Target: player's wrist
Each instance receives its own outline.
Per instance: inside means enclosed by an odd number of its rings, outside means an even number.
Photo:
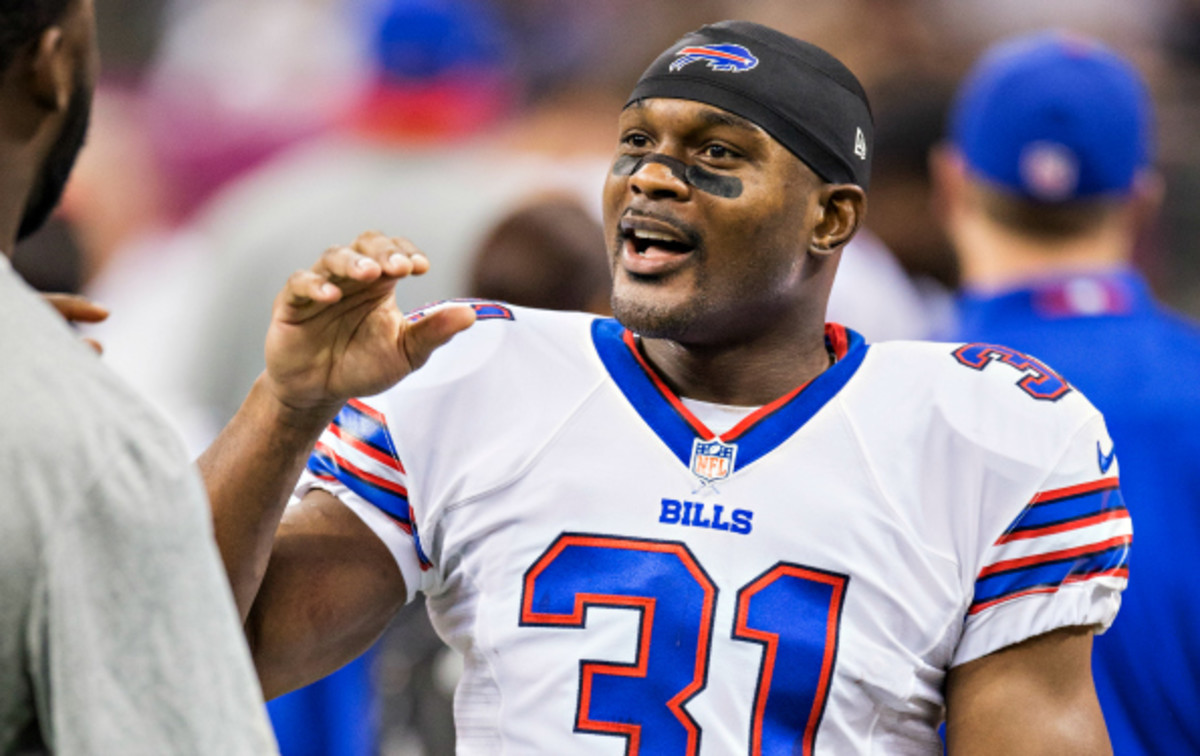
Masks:
[[[272,378],[268,372],[264,372],[257,379],[250,395],[259,411],[273,428],[300,433],[305,435],[318,434],[332,421],[344,403],[344,399],[332,399],[301,396],[289,391]]]

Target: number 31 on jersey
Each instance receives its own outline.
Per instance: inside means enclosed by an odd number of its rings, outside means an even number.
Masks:
[[[641,614],[633,664],[581,660],[575,732],[626,738],[626,754],[697,755],[703,732],[684,706],[705,687],[712,644],[717,587],[684,543],[571,533],[560,535],[525,573],[520,622],[522,626],[585,629],[589,607],[624,608]],[[849,576],[779,561],[737,592],[735,620],[730,638],[762,646],[757,687],[750,715],[749,754],[812,754],[836,660],[840,619]]]

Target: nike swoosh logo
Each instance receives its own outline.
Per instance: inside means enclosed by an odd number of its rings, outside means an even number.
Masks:
[[[1097,441],[1097,451],[1099,468],[1102,475],[1107,473],[1115,460],[1115,444],[1107,456],[1102,451],[1101,446],[1099,441]]]

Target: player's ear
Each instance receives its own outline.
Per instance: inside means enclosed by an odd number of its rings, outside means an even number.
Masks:
[[[1134,234],[1146,234],[1156,227],[1163,205],[1165,193],[1165,183],[1161,173],[1151,168],[1146,168],[1139,171],[1135,178],[1131,198]]]
[[[74,89],[76,74],[77,57],[69,47],[63,28],[57,24],[44,29],[29,50],[24,78],[31,98],[39,107],[52,112],[61,112],[67,108]]]
[[[830,254],[849,241],[861,225],[865,216],[867,201],[865,192],[856,184],[826,184],[818,190],[817,202],[821,215],[813,231],[808,247],[810,253],[820,255]]]
[[[928,154],[927,161],[931,186],[932,200],[931,204],[938,221],[947,226],[953,213],[962,203],[967,192],[968,179],[965,161],[958,149],[948,142],[941,142],[933,147]]]

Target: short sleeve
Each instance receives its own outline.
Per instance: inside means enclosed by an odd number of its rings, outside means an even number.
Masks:
[[[1105,630],[1115,618],[1127,577],[1133,527],[1120,490],[1115,450],[1100,416],[1095,413],[1072,438],[1033,496],[986,549],[977,568],[973,594],[953,664],[961,664],[1022,640],[1066,626],[1094,626]]]
[[[388,421],[381,409],[362,400],[351,399],[319,438],[294,494],[293,503],[315,488],[327,491],[355,513],[386,545],[401,570],[411,601],[417,591],[428,587],[432,564],[422,548],[408,491],[408,474],[399,456],[388,427]]]

